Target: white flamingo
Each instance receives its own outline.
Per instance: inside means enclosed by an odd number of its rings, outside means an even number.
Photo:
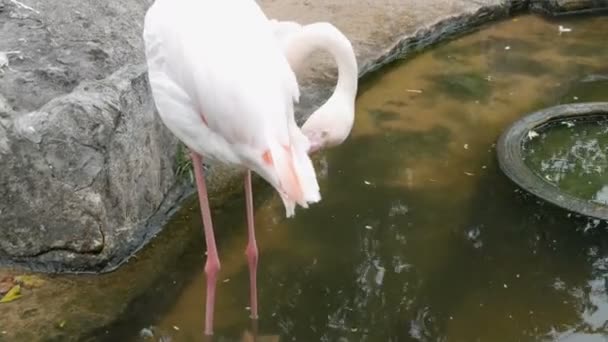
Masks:
[[[284,202],[287,217],[293,216],[296,203],[305,208],[321,199],[314,169],[307,153],[340,143],[349,135],[354,119],[354,100],[357,88],[357,66],[351,44],[338,30],[327,24],[314,24],[285,31],[270,22],[256,3],[250,0],[157,0],[147,12],[144,27],[144,38],[150,83],[156,106],[163,123],[190,149],[200,202],[207,249],[206,273],[207,289],[205,316],[205,335],[213,334],[213,313],[217,275],[220,268],[202,166],[202,155],[209,159],[246,168],[245,189],[249,240],[246,250],[250,274],[251,318],[258,319],[256,278],[258,253],[255,235],[250,170],[255,171],[276,189]],[[331,98],[309,118],[301,130],[296,126],[292,104],[299,99],[298,83],[289,63],[298,64],[317,47],[326,48],[332,52],[339,65],[340,80]],[[324,37],[323,43],[313,43]]]

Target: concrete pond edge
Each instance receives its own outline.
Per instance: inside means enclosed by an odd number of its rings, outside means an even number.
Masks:
[[[578,120],[592,120],[597,117],[608,118],[608,102],[592,102],[588,103],[581,103],[565,104],[542,109],[525,116],[508,127],[501,135],[496,146],[496,150],[499,166],[503,173],[522,189],[547,202],[572,212],[593,218],[604,220],[608,220],[608,206],[579,198],[565,192],[547,182],[531,170],[525,163],[523,153],[523,145],[528,136],[529,132],[557,121],[571,119]]]

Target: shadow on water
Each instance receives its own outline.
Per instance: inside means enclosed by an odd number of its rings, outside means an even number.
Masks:
[[[606,74],[608,47],[604,33],[608,28],[608,17],[550,22],[528,15],[494,25],[419,55],[380,74],[358,95],[356,124],[346,144],[321,154],[316,162],[324,200],[286,220],[280,199],[266,187],[255,194],[257,235],[261,253],[259,271],[260,341],[498,341],[561,340],[604,341],[608,335],[608,297],[606,288],[608,272],[608,240],[606,224],[571,215],[516,188],[498,169],[493,143],[505,127],[523,115],[544,106],[577,101],[608,100],[608,89],[600,84]],[[127,320],[108,333],[118,341],[202,341],[205,278],[202,233],[198,235],[175,264],[174,275],[130,308]],[[243,252],[246,242],[243,202],[239,200],[213,212],[222,266],[218,288],[215,341],[248,341],[248,270]],[[573,32],[558,34],[558,23],[571,27]],[[187,221],[200,227],[200,218]],[[192,208],[187,215],[199,215]]]

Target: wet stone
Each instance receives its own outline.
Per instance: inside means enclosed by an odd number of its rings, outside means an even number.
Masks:
[[[530,6],[531,10],[547,14],[554,16],[572,14],[584,12],[590,13],[591,12],[599,12],[608,10],[608,0],[531,0]]]

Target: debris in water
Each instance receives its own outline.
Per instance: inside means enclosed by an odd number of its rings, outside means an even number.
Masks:
[[[578,100],[578,97],[577,96],[573,96],[573,100]]]
[[[375,267],[377,271],[375,278],[375,281],[378,286],[382,285],[385,272],[385,268],[384,267],[380,265],[379,261],[375,260],[374,260],[373,264]]]
[[[65,321],[67,320],[63,320],[59,322],[57,326],[62,329],[64,328],[67,322]]]
[[[389,217],[393,217],[399,215],[403,215],[407,214],[409,210],[408,206],[403,204],[399,201],[396,202],[396,203],[392,205],[389,211]]]
[[[368,185],[372,185],[370,184],[372,183],[366,180],[364,180],[364,184]]]
[[[230,278],[227,278],[223,280],[223,283],[226,283],[230,281]]]
[[[516,274],[516,278],[520,278],[520,274]]]
[[[45,282],[43,279],[37,276],[33,275],[19,275],[21,276],[16,276],[14,279],[15,283],[22,285],[25,288],[37,288],[42,286]]]
[[[414,89],[406,89],[407,92],[414,93],[423,93],[423,91],[422,90]]]
[[[468,144],[464,144],[463,148],[464,147],[465,150],[466,148],[468,151]]]
[[[528,139],[530,139],[530,140],[534,138],[539,136],[539,135],[536,131],[532,130],[530,130],[527,135]]]
[[[17,284],[18,285],[14,285],[0,300],[0,303],[6,303],[11,302],[21,297],[21,286]]]
[[[505,46],[504,50],[505,49],[506,50],[510,50],[511,47],[509,46]]]
[[[567,32],[571,32],[572,30],[571,28],[565,27],[561,25],[559,25],[558,30],[561,36],[561,33]]]
[[[482,169],[486,169],[488,167],[486,165],[482,165]]]
[[[466,172],[464,172],[465,175],[470,176],[474,176],[474,173]]]
[[[179,327],[174,325],[173,328],[175,331],[179,331],[181,329]]]
[[[365,229],[371,230],[373,227],[370,225],[365,225]]]
[[[570,128],[575,126],[575,124],[571,122],[567,121],[562,121],[561,123],[565,125]]]
[[[506,283],[504,284],[503,285],[504,288],[508,288],[508,286]]]

